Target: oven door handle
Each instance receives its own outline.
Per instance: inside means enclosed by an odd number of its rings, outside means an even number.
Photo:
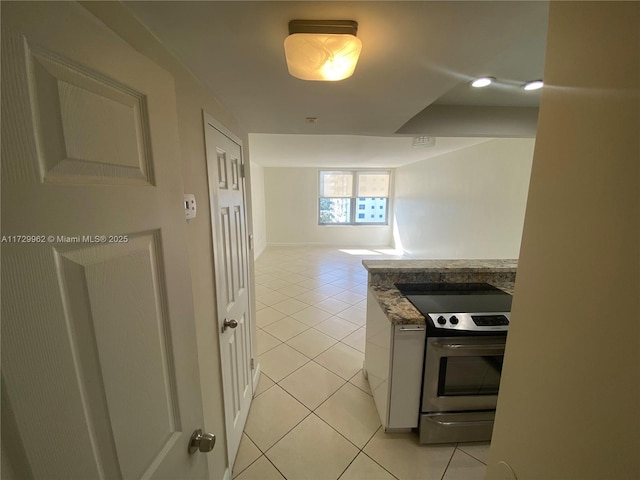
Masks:
[[[428,419],[431,421],[440,425],[453,427],[460,426],[485,426],[494,423],[494,420],[484,420],[462,421],[446,421],[435,419]]]
[[[433,342],[433,346],[437,348],[455,350],[493,350],[498,349],[504,351],[505,347],[505,344],[469,344],[449,343]]]

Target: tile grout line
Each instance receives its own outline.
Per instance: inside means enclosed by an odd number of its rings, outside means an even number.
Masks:
[[[303,404],[289,393],[284,388],[280,387],[285,393],[293,398],[297,402],[305,408],[309,412],[304,417],[288,430],[280,437],[276,440],[273,444],[263,451],[261,447],[257,443],[251,439],[250,435],[244,432],[252,441],[256,446],[261,453],[266,456],[266,453],[270,450],[285,437],[294,429],[307,418],[314,413],[310,409]]]
[[[350,383],[350,379],[356,376],[360,371],[355,374],[348,380],[346,380],[333,372],[337,376],[345,382],[324,400],[316,407],[312,409],[310,415],[313,415],[334,431],[356,448],[358,452],[355,456],[342,472],[337,478],[338,479],[342,476],[349,467],[358,456],[361,453],[365,454],[366,456],[370,458],[364,451],[364,449],[371,440],[382,426],[378,427],[367,440],[362,448],[361,448],[355,444],[348,438],[342,433],[317,414],[316,411],[318,409],[331,398],[347,384],[351,385],[361,391],[367,395],[372,396],[358,387]],[[278,443],[309,416],[309,414],[297,424],[288,432],[281,437],[269,450]],[[282,386],[277,383],[275,384],[279,386],[284,390],[291,396],[294,398],[296,398],[290,393]],[[397,478],[383,467],[380,465],[383,469],[389,473],[395,478]],[[321,365],[314,362],[321,367],[327,369]],[[295,399],[300,403],[302,403],[299,399]],[[306,405],[302,405],[309,409]],[[332,370],[326,369],[330,372]],[[264,452],[264,453],[266,457],[266,452]],[[379,465],[377,461],[375,463]],[[285,379],[283,378],[281,381]]]
[[[374,433],[371,438],[370,438],[362,449],[362,453],[388,473],[394,478],[397,479],[399,478],[391,472],[381,464],[375,459],[366,453],[364,450],[366,447],[380,430],[384,428],[383,427],[382,424]]]
[[[349,383],[349,381],[338,375],[322,365],[316,362],[312,359],[308,360],[310,361],[293,371],[285,377],[284,377],[278,382],[276,384],[294,398],[292,394],[285,389],[280,383],[301,369],[305,366],[312,362],[318,366],[328,371],[345,382],[337,389],[344,387],[344,383]],[[313,412],[316,409],[311,409],[305,405],[299,400],[296,398],[299,403],[302,403],[305,407]],[[319,406],[315,408],[317,408],[321,405],[317,405]],[[325,402],[323,401],[321,404]]]
[[[447,471],[450,465],[456,450],[457,450],[457,443],[455,444],[446,466],[441,476],[440,480],[443,480],[447,473]]]
[[[456,450],[459,450],[466,455],[476,460],[486,466],[487,464],[483,461],[473,455],[469,453],[465,450],[464,449],[459,447],[459,443],[457,443],[456,446]]]
[[[246,432],[243,431],[243,435],[247,436],[247,437],[260,453],[260,455],[241,470],[234,475],[233,472],[233,467],[235,467],[235,462],[231,470],[232,479],[236,478],[238,476],[243,472],[245,471],[252,465],[257,461],[258,461],[260,457],[264,455],[257,445],[253,441]],[[236,457],[235,461],[237,461],[237,454],[236,453]]]

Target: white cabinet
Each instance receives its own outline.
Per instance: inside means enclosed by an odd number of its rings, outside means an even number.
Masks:
[[[367,298],[367,307],[365,361],[364,367],[379,415],[385,431],[407,430],[418,426],[425,341],[425,325],[393,325],[386,316],[370,289]]]
[[[369,290],[367,298],[366,338],[364,368],[383,427],[387,429],[388,425],[389,383],[391,364],[392,340],[392,325],[370,291]]]

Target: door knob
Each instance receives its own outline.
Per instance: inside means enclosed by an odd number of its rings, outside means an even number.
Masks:
[[[190,439],[189,444],[188,451],[190,455],[198,451],[205,453],[212,451],[215,445],[216,439],[215,435],[210,433],[203,433],[201,429],[196,429],[193,433]]]
[[[225,319],[223,324],[222,331],[223,333],[227,328],[231,328],[234,329],[238,326],[238,322],[237,321],[233,319],[231,320]]]

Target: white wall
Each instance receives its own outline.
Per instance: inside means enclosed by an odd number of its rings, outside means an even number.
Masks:
[[[396,169],[395,184],[395,195],[396,247],[418,258],[518,258],[534,144],[534,139],[496,139]]]
[[[640,83],[640,2],[551,2],[545,72],[537,137],[510,328],[488,470],[486,479],[510,479],[500,461],[509,463],[520,480],[602,480],[640,479]]]
[[[267,242],[270,245],[320,245],[385,247],[392,245],[392,226],[318,226],[318,168],[264,168]]]
[[[265,191],[264,168],[256,163],[251,162],[251,190],[253,218],[254,252],[254,259],[257,259],[267,246],[266,218],[265,199]]]

